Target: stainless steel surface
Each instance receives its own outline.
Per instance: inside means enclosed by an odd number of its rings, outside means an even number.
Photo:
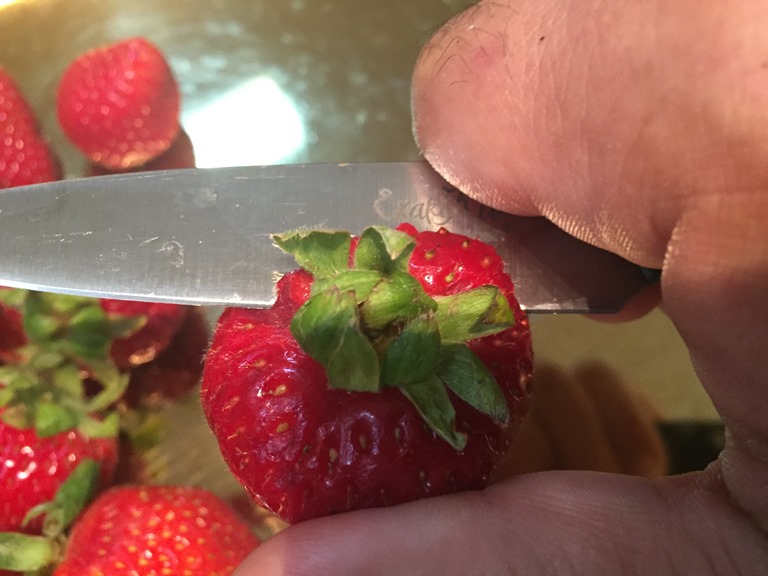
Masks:
[[[340,229],[360,233],[367,225],[409,222],[421,229],[445,228],[495,245],[515,283],[520,304],[531,312],[615,312],[647,282],[639,268],[610,254],[574,239],[545,220],[513,217],[479,206],[446,183],[424,162],[403,163],[323,164],[183,170],[62,181],[0,192],[0,242],[14,249],[0,252],[0,285],[93,296],[206,305],[266,306],[272,303],[275,277],[296,267],[294,260],[273,246],[269,234],[302,228]]]
[[[195,146],[199,167],[305,162],[352,162],[417,160],[410,124],[410,75],[420,47],[445,20],[473,2],[469,0],[446,0],[371,2],[356,0],[67,0],[0,0],[0,63],[20,82],[62,158],[69,175],[83,174],[84,162],[62,135],[55,118],[55,91],[59,77],[72,58],[95,46],[136,35],[145,36],[158,45],[167,56],[181,86],[183,99],[182,122]]]

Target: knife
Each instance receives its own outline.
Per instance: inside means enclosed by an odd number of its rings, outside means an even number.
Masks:
[[[273,285],[277,276],[296,267],[294,260],[273,245],[269,234],[296,229],[340,229],[358,233],[371,224],[394,226],[406,221],[421,229],[445,228],[492,244],[504,260],[522,306],[529,312],[609,313],[617,311],[644,286],[653,281],[645,270],[612,254],[576,240],[542,218],[511,216],[478,204],[447,183],[425,162],[397,163],[311,164],[160,171],[66,180],[0,191],[0,285],[41,291],[110,298],[219,306],[267,306],[274,300]]]

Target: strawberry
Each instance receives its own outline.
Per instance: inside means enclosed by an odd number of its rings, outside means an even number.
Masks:
[[[61,169],[59,161],[52,151],[40,131],[38,122],[31,107],[26,101],[20,90],[7,71],[0,67],[0,189],[55,180],[61,178]]]
[[[72,529],[63,560],[55,570],[54,576],[79,576],[97,574],[104,576],[134,574],[214,575],[225,576],[232,573],[236,566],[259,545],[259,540],[249,531],[248,527],[222,500],[205,490],[189,487],[153,486],[112,488],[100,496],[86,509]]]
[[[157,409],[182,396],[199,384],[203,366],[203,357],[208,345],[208,322],[201,312],[193,309],[189,311],[170,343],[153,361],[136,367],[131,370],[129,383],[123,401],[130,407],[144,407],[150,409]]]
[[[23,519],[34,507],[52,499],[60,487],[78,465],[86,459],[92,459],[100,465],[99,482],[101,489],[109,485],[117,463],[117,439],[113,436],[90,438],[77,429],[67,429],[49,436],[40,433],[32,427],[18,428],[0,419],[0,460],[3,464],[0,468],[0,531],[19,531],[39,535],[42,531],[42,517],[36,517],[23,526]],[[6,415],[1,408],[0,415]]]
[[[23,327],[23,323],[21,313],[17,310],[10,306],[0,302],[0,365],[9,361],[11,357],[15,354],[15,350],[26,343],[26,338]]]
[[[90,164],[87,169],[87,176],[101,176],[119,173],[130,172],[137,172],[167,170],[189,168],[194,168],[196,164],[195,154],[193,144],[188,134],[185,130],[181,129],[178,135],[169,149],[153,160],[141,165],[125,170],[121,170],[109,169],[94,163]]]
[[[97,354],[107,350],[111,361],[121,370],[126,371],[154,360],[160,353],[168,347],[187,316],[191,308],[175,304],[86,298],[18,290],[0,287],[0,326],[5,332],[0,339],[0,360],[15,348],[26,345],[30,340],[39,341],[84,344],[76,350],[70,350],[71,354]],[[88,349],[96,345],[100,351]]]
[[[72,467],[56,491],[51,500],[35,505],[26,516],[25,522],[31,519],[40,522],[42,526],[39,534],[28,534],[17,531],[0,531],[0,575],[9,576],[23,572],[29,576],[36,575],[49,575],[51,569],[60,559],[60,551],[66,540],[66,531],[77,518],[92,498],[98,488],[99,476],[99,463],[91,458],[84,458]]]
[[[1,530],[41,531],[40,518],[22,527],[21,521],[32,506],[49,500],[77,465],[85,459],[91,459],[101,466],[102,488],[111,480],[117,461],[119,418],[111,409],[123,394],[128,383],[128,376],[121,374],[109,357],[109,345],[113,337],[131,327],[134,320],[110,321],[95,299],[45,294],[21,290],[3,289],[0,293],[6,324],[14,335],[13,348],[3,354],[0,369],[0,443],[4,465],[0,469]]]
[[[91,161],[112,170],[124,170],[147,163],[168,150],[179,132],[180,95],[177,83],[163,54],[155,45],[143,38],[131,38],[112,44],[93,49],[76,58],[63,73],[57,91],[57,109],[59,121],[64,132],[76,147]]]
[[[532,364],[531,341],[527,319],[514,298],[512,282],[503,270],[503,263],[490,245],[445,231],[417,233],[411,226],[401,226],[400,231],[371,227],[353,241],[347,233],[300,232],[274,236],[276,244],[294,255],[304,268],[285,275],[277,284],[277,299],[272,309],[226,309],[219,319],[205,363],[201,393],[203,409],[231,471],[256,500],[289,523],[358,508],[383,506],[456,491],[480,488],[488,484],[528,406]]]
[[[112,340],[110,351],[111,358],[120,369],[126,370],[152,361],[168,346],[189,312],[190,308],[176,304],[105,299],[99,299],[101,307],[111,318],[140,318],[140,327],[129,335]]]

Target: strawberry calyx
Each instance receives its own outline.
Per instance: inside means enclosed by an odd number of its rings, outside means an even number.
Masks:
[[[97,462],[91,459],[84,459],[70,474],[57,491],[52,501],[41,504],[31,509],[24,520],[24,525],[36,516],[44,515],[42,535],[31,535],[18,532],[0,532],[0,570],[8,570],[33,574],[44,573],[43,570],[59,561],[66,543],[66,531],[91,500],[97,488],[100,468]]]
[[[0,569],[23,573],[35,573],[55,563],[60,554],[60,548],[55,540],[42,536],[33,536],[21,533],[3,532],[0,536]]]
[[[490,416],[501,425],[509,421],[509,412],[505,397],[493,376],[465,343],[470,340],[500,332],[514,325],[514,314],[505,296],[496,286],[486,285],[450,296],[430,297],[417,279],[409,273],[409,258],[416,244],[411,236],[401,231],[372,225],[355,240],[348,232],[305,230],[273,235],[274,244],[295,257],[300,266],[312,274],[314,280],[309,298],[297,311],[291,322],[291,333],[305,352],[325,367],[330,387],[357,392],[376,392],[385,387],[397,387],[409,399],[432,430],[459,451],[466,445],[466,435],[456,429],[455,411],[449,391],[474,408]]]
[[[142,318],[112,318],[101,309],[97,300],[91,298],[50,294],[24,290],[2,290],[0,294],[3,303],[19,311],[27,342],[15,350],[0,368],[0,407],[2,420],[19,429],[34,428],[39,437],[48,437],[74,428],[91,438],[116,436],[119,428],[119,416],[111,409],[123,395],[129,381],[129,375],[121,372],[110,357],[110,345],[114,339],[133,332],[142,326]]]

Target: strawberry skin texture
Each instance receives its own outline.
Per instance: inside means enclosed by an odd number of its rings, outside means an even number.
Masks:
[[[22,315],[15,309],[9,306],[0,303],[0,366],[9,359],[12,359],[14,352],[17,348],[24,345],[27,341],[24,331]]]
[[[454,397],[458,429],[468,435],[467,445],[460,453],[429,429],[410,401],[396,388],[385,388],[379,393],[349,392],[328,387],[325,369],[303,351],[293,337],[288,324],[298,308],[308,297],[313,277],[302,269],[288,274],[278,282],[276,304],[270,309],[226,309],[221,317],[205,362],[201,402],[224,457],[234,474],[257,501],[289,523],[360,508],[383,506],[487,485],[528,406],[532,361],[530,333],[526,317],[512,296],[512,285],[494,251],[481,243],[447,233],[421,233],[405,228],[418,241],[410,262],[411,271],[431,294],[445,294],[486,284],[497,284],[513,304],[517,324],[501,333],[471,341],[470,345],[496,378],[510,407],[511,421],[504,427]]]
[[[179,132],[180,95],[177,83],[164,56],[156,46],[144,38],[131,38],[117,43],[90,50],[74,60],[65,71],[60,81],[57,94],[57,111],[60,124],[64,132],[76,147],[91,161],[111,170],[124,170],[147,163],[168,150]]]
[[[117,462],[118,447],[116,438],[88,438],[74,429],[41,439],[33,429],[18,429],[0,420],[0,518],[0,531],[20,531],[39,534],[42,528],[41,516],[34,519],[25,527],[21,527],[24,516],[33,506],[52,500],[59,487],[83,459],[90,458],[101,464],[99,487],[105,488],[111,481]]]
[[[103,310],[113,316],[141,316],[145,318],[145,324],[138,330],[128,337],[115,339],[111,346],[110,352],[112,359],[120,369],[127,370],[154,360],[160,353],[168,347],[189,312],[190,308],[175,304],[105,299],[100,299],[100,304]]]
[[[109,169],[94,163],[90,163],[87,169],[87,176],[100,176],[130,172],[139,172],[193,168],[195,167],[196,161],[193,143],[187,132],[182,128],[169,149],[153,160],[139,166],[127,169]]]
[[[204,490],[188,487],[142,486],[111,488],[94,501],[82,515],[73,528],[63,561],[54,572],[54,576],[106,576],[132,574],[152,575],[171,574],[175,576],[225,576],[232,573],[235,568],[260,542],[249,530],[247,525],[219,498]]]
[[[57,180],[61,177],[61,168],[58,159],[54,154],[39,129],[39,124],[32,110],[14,81],[4,69],[0,68],[0,189]]]
[[[122,399],[129,407],[143,407],[151,409],[157,409],[184,395],[199,383],[203,367],[203,358],[208,345],[209,331],[207,320],[200,311],[194,309],[189,311],[170,343],[153,361],[131,369],[129,385]]]

